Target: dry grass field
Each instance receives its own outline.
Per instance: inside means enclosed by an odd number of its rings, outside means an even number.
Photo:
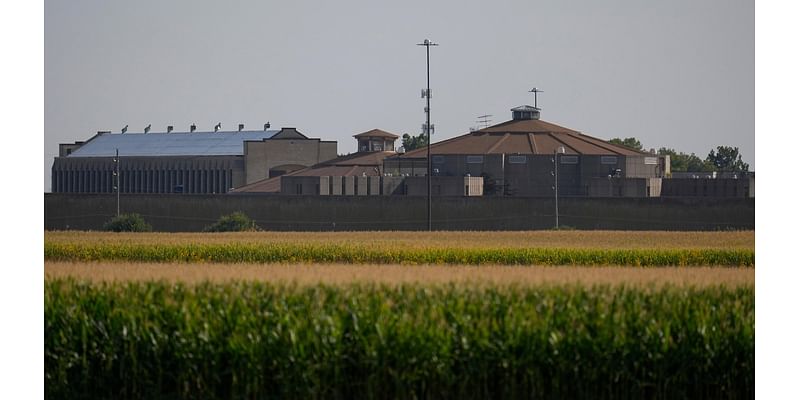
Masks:
[[[268,232],[246,233],[124,233],[55,231],[45,233],[45,241],[53,243],[76,243],[176,244],[199,243],[217,244],[234,243],[285,243],[308,244],[357,244],[380,249],[441,248],[581,248],[614,249],[755,249],[755,231],[691,232],[641,231],[534,231],[512,232],[505,231],[487,232],[411,232],[407,231],[357,232]]]
[[[646,268],[614,267],[462,266],[357,265],[347,264],[225,264],[141,263],[99,262],[95,263],[45,262],[45,279],[70,277],[91,282],[164,281],[194,284],[204,282],[259,281],[305,285],[366,283],[387,284],[440,284],[515,285],[526,286],[551,284],[654,286],[670,285],[706,287],[719,285],[730,287],[754,284],[755,270],[751,268],[731,268],[703,267],[689,268],[671,267],[655,269]]]

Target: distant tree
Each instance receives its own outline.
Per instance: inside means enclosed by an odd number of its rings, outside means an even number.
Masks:
[[[712,149],[706,158],[706,162],[714,166],[716,171],[729,172],[745,172],[749,170],[749,165],[742,160],[738,147],[718,146],[716,152]]]
[[[103,229],[104,231],[123,232],[147,232],[152,231],[152,227],[148,224],[146,222],[141,215],[134,213],[129,214],[122,214],[113,218],[104,224]]]
[[[248,216],[241,212],[238,211],[231,214],[220,217],[217,222],[204,228],[204,232],[233,232],[254,231],[258,231],[261,229]]]
[[[417,136],[412,136],[406,133],[402,136],[402,140],[403,146],[406,151],[409,151],[427,146],[427,136],[423,133]]]
[[[633,137],[622,139],[618,138],[614,138],[609,141],[610,143],[625,146],[631,148],[635,150],[642,151],[643,147],[640,141]]]
[[[682,152],[678,153],[674,149],[662,147],[656,152],[660,155],[670,155],[670,169],[674,172],[710,172],[714,170],[714,166],[698,157],[694,153],[688,154]]]

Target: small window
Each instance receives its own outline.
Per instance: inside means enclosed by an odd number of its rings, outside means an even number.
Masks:
[[[446,161],[445,160],[444,156],[438,155],[436,155],[432,157],[432,163],[437,164],[442,164]]]
[[[560,158],[560,163],[563,164],[578,164],[578,156],[572,155],[562,155]]]
[[[524,155],[511,155],[508,157],[509,163],[514,164],[525,164],[527,161],[527,157]]]
[[[296,194],[302,194],[302,184],[296,184]]]
[[[601,156],[601,161],[600,159],[601,164],[617,164],[617,157],[615,156]]]
[[[483,162],[483,156],[481,155],[477,155],[475,156],[467,156],[466,158],[466,162],[469,164],[482,164]]]

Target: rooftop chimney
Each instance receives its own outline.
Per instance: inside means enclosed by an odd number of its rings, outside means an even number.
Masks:
[[[238,131],[241,132],[244,128],[244,124],[239,124],[238,127]]]
[[[167,133],[171,133],[173,131],[174,127],[172,125],[168,125],[170,126],[167,126]]]

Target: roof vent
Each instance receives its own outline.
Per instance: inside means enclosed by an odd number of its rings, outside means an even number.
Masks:
[[[238,127],[238,131],[241,132],[244,128],[244,124],[239,124]]]
[[[270,127],[270,123],[268,122],[264,124],[264,131],[268,130]]]
[[[195,132],[196,128],[196,124],[193,123],[190,127],[190,133],[191,133]]]
[[[218,132],[221,128],[221,122],[218,122],[218,124],[216,124],[214,128],[214,132]]]
[[[167,133],[171,133],[174,129],[175,128],[171,125],[170,125],[168,126],[167,127]]]
[[[536,120],[540,119],[541,108],[524,105],[519,107],[513,108],[511,109],[512,113],[512,120]]]

